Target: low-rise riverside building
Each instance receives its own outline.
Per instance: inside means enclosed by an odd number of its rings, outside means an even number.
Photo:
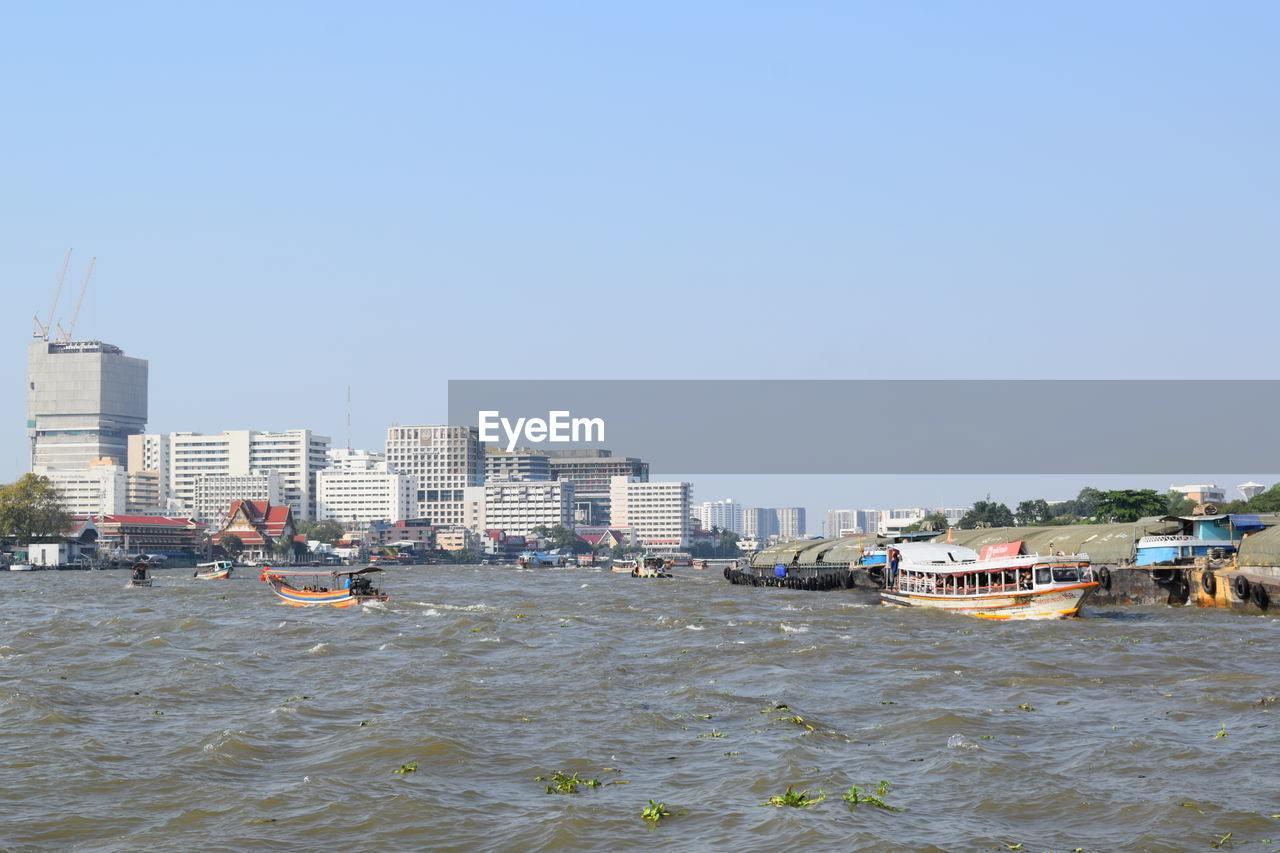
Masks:
[[[388,462],[369,459],[359,464],[347,460],[349,467],[330,469],[318,472],[316,476],[317,498],[317,517],[321,520],[334,520],[352,524],[379,521],[397,521],[413,516],[416,511],[416,482],[408,475],[393,471]]]
[[[502,529],[509,535],[531,535],[534,528],[562,526],[572,530],[574,522],[574,485],[570,482],[549,481],[545,482],[505,482],[487,483],[484,487],[484,528]]]

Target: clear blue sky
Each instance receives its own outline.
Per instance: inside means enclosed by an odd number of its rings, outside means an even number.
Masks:
[[[99,257],[75,336],[108,340],[151,362],[151,431],[311,428],[346,444],[346,388],[352,386],[354,445],[380,448],[388,424],[442,421],[448,378],[1274,378],[1280,188],[1276,37],[1280,6],[1272,2],[1162,3],[437,3],[10,4],[0,36],[4,98],[0,264],[7,352],[0,378],[0,481],[25,471],[24,373],[33,314],[45,315],[65,248],[78,251],[58,315],[68,320],[86,259]],[[981,481],[812,478],[785,483],[704,478],[698,499],[732,496],[754,505],[861,506],[1069,496],[1083,481],[994,487]],[[619,347],[639,333],[662,346]],[[1230,433],[1225,408],[1211,429]]]

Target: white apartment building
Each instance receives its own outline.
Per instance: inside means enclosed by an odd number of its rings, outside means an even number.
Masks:
[[[191,518],[206,524],[220,524],[228,519],[232,504],[236,501],[264,501],[277,506],[285,503],[282,479],[278,471],[269,470],[246,475],[199,476],[193,480]]]
[[[316,516],[315,475],[326,467],[329,438],[312,434],[311,430],[296,429],[280,432],[245,430],[225,431],[216,435],[181,432],[169,433],[170,495],[188,512],[194,512],[195,482],[199,477],[248,476],[272,470],[280,474],[283,502],[291,507],[295,520],[313,520]]]
[[[874,532],[885,537],[899,535],[904,528],[922,521],[928,515],[942,514],[946,519],[948,526],[955,526],[968,511],[969,507],[908,507],[874,511],[862,511],[868,513],[875,513],[878,517],[876,527],[865,532]]]
[[[685,482],[639,482],[630,476],[615,476],[610,479],[610,527],[632,527],[640,544],[652,547],[685,548],[689,543],[692,484]]]
[[[316,473],[317,499],[317,519],[339,521],[349,523],[367,523],[375,521],[400,521],[412,517],[416,510],[417,483],[412,476],[393,471],[386,461],[373,461],[373,457],[382,454],[371,454],[358,460],[348,459],[343,460],[348,467],[332,468]]]
[[[478,428],[473,426],[417,425],[413,426],[393,426],[387,430],[386,460],[394,470],[411,476],[416,483],[415,517],[425,519],[435,526],[463,525],[467,515],[465,488],[484,485],[483,449],[479,441]]]
[[[565,481],[529,482],[486,482],[484,488],[484,527],[488,529],[501,529],[506,535],[528,536],[534,528],[541,526],[551,527],[559,525],[572,530],[574,526],[574,483]]]
[[[339,448],[330,447],[326,452],[327,470],[373,470],[375,465],[386,461],[385,453],[363,449]]]
[[[855,511],[848,509],[843,510],[831,509],[827,512],[827,518],[824,536],[831,538],[855,534],[861,532],[856,528]]]
[[[776,508],[778,523],[778,538],[783,541],[801,538],[806,535],[806,510],[802,507]]]
[[[741,535],[743,531],[743,507],[729,498],[719,501],[704,502],[694,511],[703,529],[710,530],[714,527]]]

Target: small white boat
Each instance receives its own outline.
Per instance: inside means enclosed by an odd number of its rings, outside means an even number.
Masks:
[[[197,564],[196,571],[193,576],[198,579],[227,579],[231,576],[234,564],[230,561],[223,560],[206,563]]]
[[[971,549],[953,544],[931,543],[903,543],[889,547],[886,583],[880,598],[886,604],[939,608],[984,618],[1003,619],[1062,619],[1077,615],[1085,598],[1100,585],[1093,575],[1087,554],[1055,555],[1022,554],[1022,542],[986,546],[981,556]]]
[[[9,565],[8,570],[14,572],[34,571],[34,566],[28,563],[16,563]]]

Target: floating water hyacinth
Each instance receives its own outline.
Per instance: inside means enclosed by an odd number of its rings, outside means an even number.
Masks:
[[[856,786],[852,786],[846,793],[842,795],[842,799],[850,805],[867,804],[889,811],[906,811],[905,808],[891,806],[884,802],[883,797],[889,790],[889,785],[887,781],[881,780],[874,794]]]
[[[593,788],[602,786],[598,779],[583,779],[575,772],[571,774],[566,774],[562,771],[557,770],[550,776],[543,776],[535,777],[534,781],[553,783],[546,786],[546,794],[576,794],[582,785]]]
[[[766,802],[758,805],[765,806],[811,808],[826,799],[826,792],[819,788],[817,797],[810,797],[808,789],[797,792],[789,785],[783,794],[770,797]]]

